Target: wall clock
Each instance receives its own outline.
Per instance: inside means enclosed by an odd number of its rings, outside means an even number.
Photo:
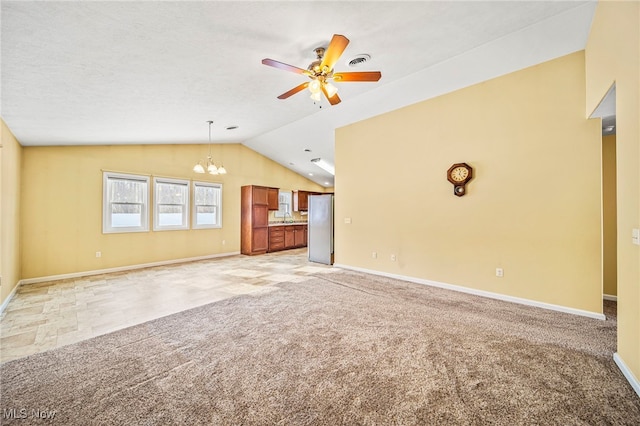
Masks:
[[[456,163],[449,168],[447,172],[447,177],[448,181],[454,185],[454,194],[457,196],[461,196],[465,195],[466,191],[465,185],[472,179],[473,175],[473,171],[472,167],[465,163]]]

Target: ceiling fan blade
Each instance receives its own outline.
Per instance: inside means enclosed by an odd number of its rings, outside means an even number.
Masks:
[[[285,99],[303,90],[308,87],[309,83],[310,82],[305,82],[284,93],[277,97],[279,99]]]
[[[349,39],[342,35],[334,34],[330,43],[324,55],[320,66],[323,68],[326,66],[331,70],[342,54],[346,47],[349,43]]]
[[[322,85],[321,88],[323,93],[330,103],[331,105],[335,105],[341,102],[341,100],[336,92],[332,97],[329,97],[326,89],[324,85]]]
[[[308,75],[310,71],[290,65],[271,59],[266,58],[262,60],[262,64],[284,70],[300,74],[304,74]]]
[[[378,81],[381,77],[381,72],[377,71],[372,72],[342,72],[333,74],[333,80],[336,82],[356,82],[360,81],[369,82],[373,82]]]

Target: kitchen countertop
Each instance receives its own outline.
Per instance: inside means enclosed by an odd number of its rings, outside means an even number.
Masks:
[[[306,225],[309,223],[306,221],[302,222],[285,222],[287,223],[281,222],[273,222],[269,223],[268,227],[277,226],[282,226],[301,225]]]

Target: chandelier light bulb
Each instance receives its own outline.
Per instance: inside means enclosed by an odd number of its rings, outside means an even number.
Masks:
[[[336,87],[331,84],[327,82],[325,85],[326,93],[327,91],[327,96],[330,98],[334,96],[337,92],[338,91]]]
[[[315,94],[320,92],[321,88],[321,85],[319,81],[317,80],[313,80],[309,83],[308,88],[311,93]]]

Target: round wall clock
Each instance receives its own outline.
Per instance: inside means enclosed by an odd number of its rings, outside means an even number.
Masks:
[[[447,172],[447,177],[448,181],[454,185],[454,194],[457,196],[461,196],[465,195],[466,191],[465,185],[472,179],[473,175],[473,171],[472,167],[465,163],[456,163],[449,168]]]

